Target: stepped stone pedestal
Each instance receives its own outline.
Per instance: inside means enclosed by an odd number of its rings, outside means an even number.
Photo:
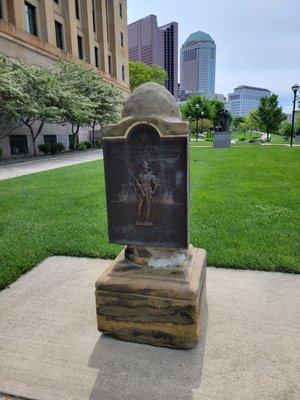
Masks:
[[[119,255],[99,278],[96,282],[96,301],[98,330],[110,334],[122,340],[145,343],[158,346],[187,349],[193,347],[198,341],[205,297],[206,259],[206,252],[201,249],[190,247],[186,259],[181,265],[170,267],[155,267],[138,265],[126,259],[124,250]]]

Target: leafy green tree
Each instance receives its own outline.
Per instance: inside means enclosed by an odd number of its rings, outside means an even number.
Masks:
[[[210,104],[208,99],[202,96],[197,95],[192,97],[186,102],[180,105],[181,112],[184,118],[187,119],[195,120],[196,121],[203,117],[204,118],[210,119],[211,117],[211,109]]]
[[[295,121],[295,134],[299,135],[300,133],[300,118],[297,118]]]
[[[33,145],[34,155],[36,155],[36,143],[38,136],[42,133],[45,123],[53,123],[62,121],[61,99],[63,94],[61,86],[57,76],[49,70],[33,66],[20,65],[20,73],[24,81],[24,89],[29,95],[29,101],[23,104],[23,108],[21,120],[22,122],[29,130]]]
[[[292,129],[292,124],[288,121],[286,120],[281,123],[280,132],[283,136],[288,137],[291,135]]]
[[[199,123],[198,124],[198,131],[200,127],[202,132],[205,132],[213,130],[214,126],[212,122],[208,119],[201,119]],[[192,121],[191,124],[191,130],[192,134],[196,134],[197,132],[197,125],[196,121]]]
[[[191,97],[188,101],[184,103],[180,106],[181,112],[184,118],[192,121],[196,121],[196,126],[202,118],[210,120],[213,126],[217,126],[219,123],[221,113],[225,111],[225,104],[218,100],[209,100],[204,96],[196,95]]]
[[[243,117],[236,117],[232,119],[232,126],[235,131],[238,131],[242,129],[241,127],[241,123],[242,125],[245,121],[245,118]]]
[[[286,115],[283,113],[282,108],[278,104],[278,97],[275,93],[270,96],[266,96],[261,98],[259,107],[257,108],[257,112],[255,116],[258,125],[261,130],[267,132],[267,138],[269,138],[269,134],[278,132],[279,129],[282,122],[286,119]]]
[[[240,124],[241,130],[247,132],[245,131],[250,131],[250,132],[259,130],[259,126],[257,114],[257,110],[256,109],[252,109],[244,118],[244,121]]]
[[[221,112],[222,114],[225,110],[225,103],[219,100],[209,100],[209,105],[211,118],[210,118],[214,125],[215,126],[217,126],[219,123]],[[230,117],[230,122],[231,120],[231,115]]]
[[[93,131],[93,139],[96,126],[99,125],[116,122],[120,116],[120,107],[123,102],[121,91],[116,86],[107,84],[103,82],[102,78],[96,71],[89,69],[84,65],[72,60],[59,60],[57,64],[57,71],[63,90],[64,94],[61,102],[63,111],[63,118],[65,122],[71,124],[73,139],[73,148],[76,148],[78,140],[79,127],[87,125],[91,126]]]
[[[23,124],[20,121],[24,107],[24,104],[28,104],[30,94],[24,90],[24,81],[20,73],[20,66],[18,62],[13,62],[3,55],[0,55],[0,139],[3,139]]]
[[[208,99],[203,96],[196,95],[192,97],[186,102],[180,105],[181,112],[183,117],[188,120],[192,123],[191,131],[196,135],[196,139],[198,140],[197,134],[199,130],[199,128],[202,129],[202,119],[204,124],[204,119],[209,120],[211,116],[211,109],[210,104]],[[201,118],[201,125],[199,125],[199,121]]]
[[[20,63],[11,61],[6,56],[0,56],[0,138],[7,136],[15,129],[23,124],[29,129],[35,156],[36,154],[36,142],[43,129],[45,123],[70,123],[74,140],[74,148],[76,148],[79,129],[84,125],[91,125],[94,133],[95,126],[99,124],[116,122],[120,114],[120,106],[123,100],[119,89],[112,85],[104,83],[100,75],[92,70],[88,70],[83,64],[79,64],[72,61],[60,60],[55,71],[34,67],[26,66]]]
[[[56,74],[59,79],[63,94],[61,97],[62,121],[71,125],[71,133],[73,137],[72,148],[76,149],[78,142],[78,135],[80,127],[87,125],[91,125],[93,121],[93,116],[95,111],[96,105],[90,98],[92,85],[94,84],[93,75],[84,65],[72,60],[61,59],[57,63]]]
[[[1,116],[0,121],[1,137],[3,138],[8,135],[15,129],[23,124],[29,129],[34,151],[34,155],[36,155],[36,141],[42,130],[46,122],[54,122],[59,119],[60,109],[59,95],[60,89],[58,82],[54,74],[48,70],[32,66],[27,66],[17,62],[12,61],[5,57],[0,57],[0,112]]]
[[[116,123],[120,119],[121,111],[121,106],[124,102],[121,90],[114,85],[103,83],[102,78],[97,74],[93,72],[93,80],[90,93],[89,98],[95,106],[91,110],[91,120],[90,124],[92,128],[92,143],[95,148],[95,130],[97,125],[101,125],[105,124]]]
[[[167,78],[167,72],[162,68],[156,65],[150,66],[147,65],[142,62],[138,62],[130,61],[129,64],[129,69],[130,87],[132,91],[137,87],[144,83],[149,82],[155,82],[159,84],[164,85]]]

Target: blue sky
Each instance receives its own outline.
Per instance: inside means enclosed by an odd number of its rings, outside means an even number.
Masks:
[[[294,82],[300,82],[300,0],[160,0],[128,0],[128,19],[129,23],[151,14],[157,15],[159,26],[175,20],[179,25],[179,48],[190,33],[199,30],[209,33],[215,41],[217,46],[216,85],[216,92],[226,94],[232,92],[234,87],[244,84],[267,88],[279,95],[280,102],[286,112],[291,112],[292,92],[290,88]]]

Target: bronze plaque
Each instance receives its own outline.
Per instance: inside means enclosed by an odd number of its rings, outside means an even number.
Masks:
[[[145,124],[138,124],[130,131],[127,137],[107,137],[103,139],[103,145],[107,203],[109,240],[113,243],[139,245],[157,247],[175,247],[188,248],[188,230],[187,226],[188,206],[188,177],[187,158],[188,138],[184,136],[161,137],[153,126]]]

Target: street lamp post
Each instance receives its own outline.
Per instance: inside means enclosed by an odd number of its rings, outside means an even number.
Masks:
[[[201,111],[201,121],[202,123],[201,132],[203,136],[203,123],[204,115],[204,111]]]
[[[198,128],[199,118],[198,119],[199,115],[198,114],[200,106],[201,105],[197,104],[195,106],[197,110],[197,114],[195,115],[197,115],[196,120],[196,141],[198,141],[198,132],[199,126]]]
[[[296,103],[297,93],[299,90],[299,84],[294,84],[291,89],[294,93],[293,105],[292,122],[291,132],[290,147],[292,147],[293,143],[294,128],[295,112]]]
[[[190,133],[191,134],[191,120],[192,118],[189,114],[188,118],[189,122],[189,135]],[[190,140],[191,139],[191,135],[190,136]]]

